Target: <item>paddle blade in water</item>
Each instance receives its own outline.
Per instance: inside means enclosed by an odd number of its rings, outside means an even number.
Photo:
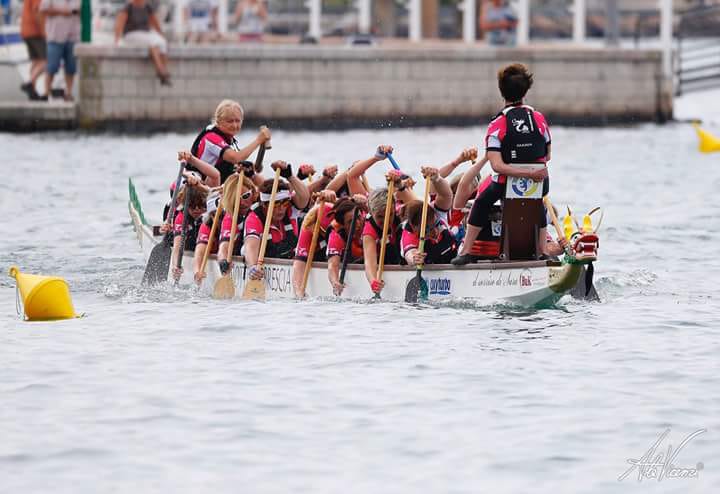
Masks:
[[[412,278],[406,287],[405,298],[405,303],[416,303],[420,300],[427,300],[428,296],[428,289],[427,282],[421,276],[417,276]]]
[[[233,280],[230,275],[225,275],[218,279],[215,284],[212,295],[214,299],[225,300],[234,298],[235,294],[235,285]]]
[[[257,300],[264,301],[266,298],[265,284],[264,280],[247,280],[244,289],[243,293],[242,298],[246,300]]]
[[[167,280],[172,252],[172,245],[168,242],[162,241],[151,250],[143,277],[142,284],[152,286]]]

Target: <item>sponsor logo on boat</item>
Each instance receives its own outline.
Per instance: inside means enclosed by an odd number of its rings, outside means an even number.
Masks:
[[[533,283],[532,278],[532,274],[530,270],[529,269],[525,269],[520,273],[519,280],[519,286],[524,288],[531,287],[532,287]]]
[[[273,292],[288,293],[292,290],[291,277],[291,271],[289,267],[264,266],[264,271],[267,288]]]
[[[532,196],[537,192],[539,184],[531,179],[523,177],[515,177],[512,181],[512,189],[515,194],[520,197],[528,197]]]
[[[433,279],[429,279],[428,283],[429,295],[450,295],[451,291],[451,280],[447,278],[435,278]]]
[[[499,272],[490,270],[485,274],[478,272],[472,284],[473,287],[515,287],[528,288],[533,286],[533,280],[532,273],[528,268],[521,271],[514,270],[508,271],[503,270]]]

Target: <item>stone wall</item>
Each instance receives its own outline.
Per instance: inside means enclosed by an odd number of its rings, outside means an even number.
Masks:
[[[246,119],[278,125],[293,123],[299,127],[366,126],[389,124],[460,124],[486,121],[497,112],[502,103],[497,90],[496,73],[505,64],[515,61],[526,63],[535,74],[535,85],[526,100],[549,116],[554,123],[593,123],[655,121],[672,117],[672,92],[669,82],[661,80],[661,52],[551,47],[524,49],[494,49],[456,45],[423,49],[417,46],[398,48],[346,46],[279,46],[275,45],[179,46],[170,48],[173,87],[160,86],[143,49],[80,45],[75,49],[81,61],[79,124],[87,128],[112,128],[119,125],[172,127],[181,122],[207,122],[221,98],[240,100],[246,111]]]

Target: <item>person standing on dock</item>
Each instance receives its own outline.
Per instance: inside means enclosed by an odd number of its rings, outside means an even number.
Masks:
[[[65,89],[64,100],[69,101],[74,101],[72,96],[74,77],[77,71],[77,60],[74,53],[74,44],[80,41],[80,0],[41,0],[40,11],[45,17],[45,29],[47,40],[47,74],[45,87],[46,95],[50,96],[53,79],[59,70],[62,61],[65,77]]]
[[[36,82],[45,71],[47,61],[46,48],[46,41],[44,28],[44,24],[40,10],[41,0],[24,0],[21,21],[21,36],[26,44],[31,62],[30,73],[30,80],[21,85],[21,90],[26,93],[30,100],[47,100],[47,96],[40,96],[36,90]]]

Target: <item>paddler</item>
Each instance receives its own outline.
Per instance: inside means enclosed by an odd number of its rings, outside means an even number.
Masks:
[[[352,198],[344,197],[338,200],[334,205],[331,211],[332,220],[330,226],[330,230],[326,252],[327,261],[328,277],[330,283],[336,296],[341,296],[345,285],[340,283],[340,271],[348,239],[350,235],[350,229],[355,209],[359,207],[358,216],[356,221],[349,253],[348,263],[363,263],[362,231],[364,226],[364,217],[367,210],[367,199],[359,193]]]
[[[292,271],[293,275],[293,287],[295,295],[298,297],[302,296],[302,282],[306,265],[309,255],[315,226],[320,210],[322,203],[323,214],[320,220],[320,225],[312,262],[325,262],[328,234],[328,228],[332,220],[331,212],[333,205],[337,199],[334,191],[330,190],[325,190],[316,194],[317,200],[317,204],[311,208],[303,220],[301,225],[294,258]]]
[[[458,256],[451,261],[455,265],[464,265],[478,259],[471,252],[474,244],[490,214],[493,204],[504,196],[507,176],[528,178],[535,182],[543,182],[543,195],[547,194],[549,187],[548,174],[546,165],[551,156],[551,139],[549,127],[544,116],[533,108],[524,104],[523,99],[533,83],[533,76],[523,64],[512,64],[501,69],[498,74],[499,90],[505,102],[505,107],[489,125],[485,138],[487,157],[495,174],[480,184],[479,194],[474,202],[469,216],[466,235]],[[544,251],[547,221],[544,212],[538,217],[539,227],[538,241]],[[543,165],[540,169],[532,171],[512,165],[519,163],[537,163]]]
[[[199,179],[192,176],[188,178],[186,183],[178,193],[178,203],[183,205],[185,198],[185,194],[189,194],[187,211],[180,209],[175,215],[173,226],[173,247],[171,259],[172,273],[174,279],[179,280],[184,270],[177,267],[177,261],[181,253],[181,238],[185,215],[189,215],[186,227],[186,236],[185,240],[184,251],[194,251],[196,245],[198,232],[202,222],[202,217],[206,210],[207,206],[207,189],[199,183]]]
[[[220,183],[224,183],[235,170],[235,164],[245,160],[262,144],[268,141],[272,137],[269,129],[263,128],[249,144],[241,149],[235,137],[240,131],[243,123],[244,113],[243,109],[239,103],[229,99],[220,102],[216,109],[212,123],[200,132],[193,143],[191,150],[192,154],[204,162],[214,166],[220,172]],[[253,181],[258,185],[262,183],[262,178],[259,174]],[[259,173],[262,170],[255,170]]]
[[[250,177],[245,175],[242,186],[242,192],[240,196],[235,238],[233,252],[229,253],[229,248],[232,226],[232,216],[237,198],[237,184],[239,175],[233,174],[225,183],[222,204],[224,212],[220,229],[218,258],[221,274],[225,275],[232,266],[232,256],[240,255],[244,242],[244,225],[251,208],[259,200],[259,191]],[[243,161],[239,165],[252,165],[252,162]]]
[[[426,264],[445,264],[455,257],[457,250],[456,242],[447,222],[449,210],[453,200],[453,195],[448,182],[441,177],[438,169],[431,167],[421,167],[421,172],[424,177],[430,179],[431,186],[436,192],[433,200],[429,205],[427,212],[427,229],[423,254],[419,250],[419,238],[421,233],[423,201],[415,199],[404,205],[403,210],[404,221],[402,226],[401,249],[404,258],[409,265]]]
[[[289,259],[293,257],[298,237],[298,226],[297,219],[303,209],[307,206],[309,199],[309,193],[306,185],[293,174],[291,165],[283,161],[276,161],[270,167],[274,170],[280,168],[280,176],[285,178],[280,180],[274,206],[268,241],[265,254],[266,258]],[[243,253],[246,265],[250,267],[248,273],[251,279],[263,279],[264,273],[257,265],[266,215],[270,201],[273,184],[273,179],[268,179],[259,187],[260,201],[253,205],[244,225],[244,245]]]

